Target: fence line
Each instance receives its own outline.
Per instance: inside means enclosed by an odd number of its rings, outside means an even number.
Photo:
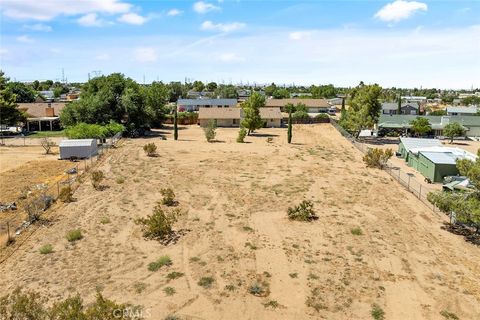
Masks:
[[[416,178],[412,176],[412,174],[402,170],[394,165],[389,161],[388,161],[384,170],[401,185],[414,195],[435,213],[440,212],[440,211],[435,205],[428,201],[427,197],[428,193],[436,190],[427,187],[423,185]],[[333,119],[329,122],[350,142],[360,151],[364,154],[367,152],[370,147],[360,142],[342,127]]]
[[[100,145],[98,149],[98,154],[87,159],[72,161],[72,167],[66,171],[64,176],[52,183],[44,183],[33,185],[13,203],[19,204],[17,209],[13,211],[4,210],[4,212],[0,211],[0,214],[13,212],[15,216],[8,219],[0,223],[0,248],[15,241],[15,238],[27,229],[32,223],[41,218],[51,205],[55,201],[59,198],[63,188],[70,187],[73,193],[81,184],[81,178],[97,165],[99,160],[102,159],[108,150],[116,145],[121,138],[121,135],[116,135],[107,143]],[[2,259],[0,263],[6,260]]]

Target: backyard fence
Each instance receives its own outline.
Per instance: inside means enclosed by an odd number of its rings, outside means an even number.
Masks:
[[[0,205],[0,248],[16,241],[16,237],[26,230],[31,224],[40,219],[48,209],[60,196],[64,188],[69,187],[73,193],[78,188],[82,181],[82,177],[85,177],[97,164],[103,157],[108,150],[116,145],[121,138],[121,135],[116,135],[107,142],[98,147],[98,154],[87,159],[71,161],[72,165],[62,176],[58,177],[47,183],[36,184],[29,187],[28,190],[23,191],[20,195],[13,203]],[[0,264],[9,255],[7,251],[0,255]]]
[[[416,177],[412,174],[401,169],[396,166],[389,161],[388,161],[384,169],[388,174],[424,203],[427,207],[431,208],[433,212],[439,212],[440,210],[434,205],[428,201],[427,196],[429,192],[438,191],[425,185],[418,181]],[[368,144],[359,141],[349,133],[334,120],[332,118],[331,124],[348,140],[360,151],[364,154],[371,148]]]

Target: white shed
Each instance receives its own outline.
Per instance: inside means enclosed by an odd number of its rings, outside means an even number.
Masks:
[[[97,139],[72,139],[70,140],[65,140],[61,141],[59,145],[60,157],[62,159],[80,158],[79,159],[85,158],[89,158],[97,154]]]

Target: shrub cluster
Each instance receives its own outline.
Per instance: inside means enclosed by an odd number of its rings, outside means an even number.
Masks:
[[[63,187],[60,192],[58,198],[59,200],[65,203],[69,203],[73,201],[73,194],[72,190],[70,186],[65,186],[67,187]]]
[[[104,174],[103,171],[97,170],[93,171],[92,170],[91,176],[92,186],[97,190],[101,189],[101,182],[102,182],[104,178]]]
[[[309,221],[318,219],[318,217],[313,209],[313,202],[309,200],[303,200],[298,206],[290,207],[288,208],[287,213],[289,220],[304,221]]]
[[[207,125],[204,129],[205,135],[207,142],[212,142],[215,140],[216,132],[217,125],[215,120],[209,120]]]
[[[245,128],[243,127],[241,127],[239,131],[238,136],[236,140],[237,143],[244,143],[244,139],[247,134],[247,132]]]
[[[385,150],[377,148],[368,148],[367,152],[363,158],[363,160],[367,166],[368,167],[372,167],[382,169],[385,167],[389,159],[393,156],[393,152],[392,149],[385,149]]]
[[[176,218],[177,211],[169,212],[165,212],[162,207],[161,204],[157,204],[154,209],[153,213],[145,218],[141,218],[134,221],[138,224],[141,225],[143,232],[144,237],[154,239],[164,240],[173,234],[172,228]]]
[[[16,288],[13,292],[0,297],[0,319],[24,319],[47,320],[57,319],[60,320],[74,319],[83,320],[96,320],[100,319],[104,320],[125,319],[143,319],[141,307],[128,304],[119,304],[111,300],[104,298],[100,292],[97,292],[96,300],[87,306],[84,305],[83,300],[78,294],[53,304],[48,303],[48,300],[35,291],[24,291],[20,288]]]
[[[153,143],[149,143],[145,145],[144,144],[143,149],[147,156],[152,157],[156,155],[157,154],[156,152],[157,148],[155,144]]]
[[[71,139],[102,139],[113,136],[118,133],[125,131],[125,127],[121,124],[112,121],[106,125],[79,123],[73,126],[67,127],[65,130],[67,137]]]
[[[162,197],[163,195],[162,204],[168,206],[173,206],[176,204],[174,191],[170,188],[165,188],[160,190]]]

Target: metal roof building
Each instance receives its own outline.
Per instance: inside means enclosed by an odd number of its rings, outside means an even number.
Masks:
[[[70,159],[74,158],[78,159],[89,158],[95,155],[97,155],[98,151],[97,146],[97,139],[72,139],[70,140],[62,140],[59,145],[60,155],[60,159]]]
[[[411,149],[419,148],[432,147],[436,146],[441,147],[442,145],[440,141],[436,139],[409,138],[401,137],[398,151],[401,155],[401,157],[408,161],[408,159],[409,153]]]

